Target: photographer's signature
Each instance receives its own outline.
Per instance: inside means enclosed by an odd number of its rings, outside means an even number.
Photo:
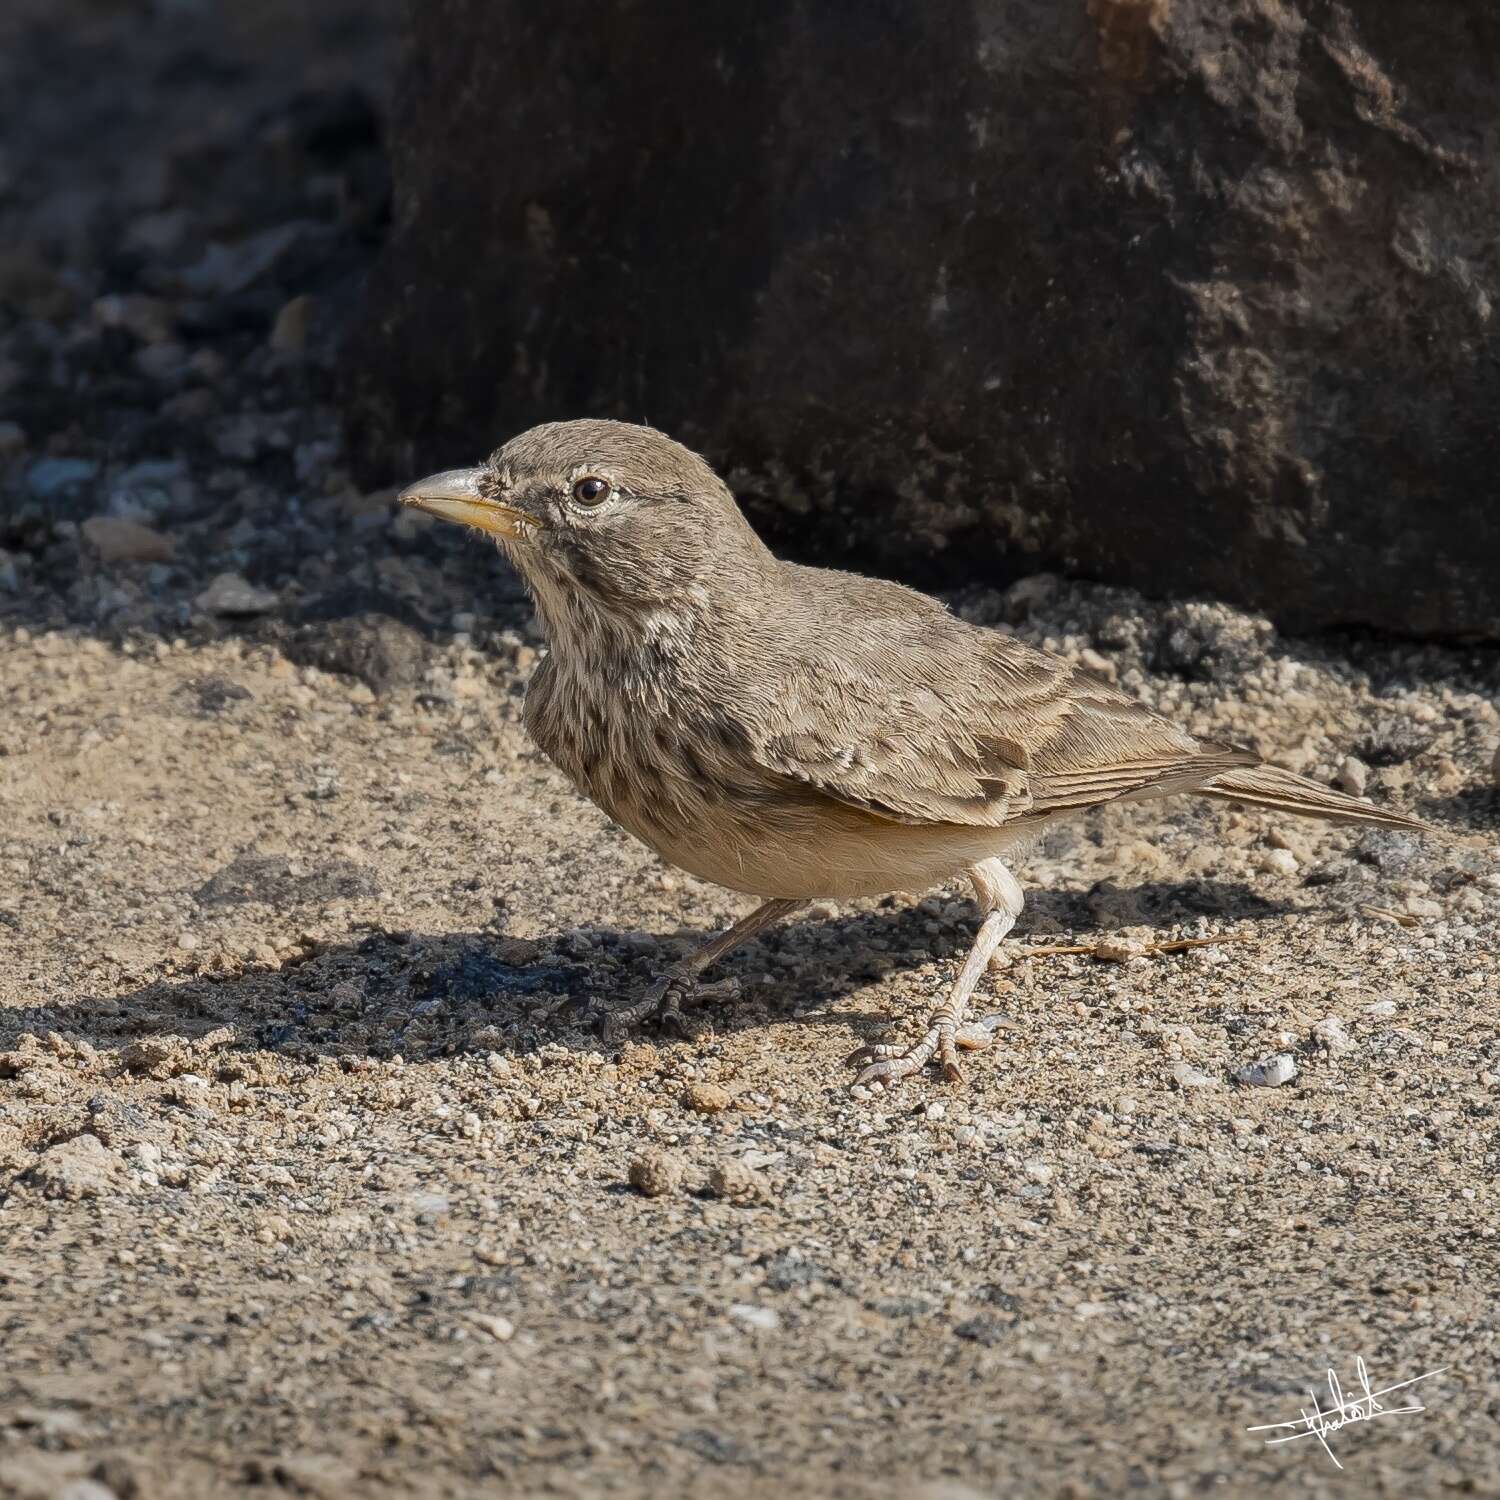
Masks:
[[[1445,1373],[1446,1367],[1372,1391],[1364,1359],[1356,1358],[1356,1369],[1360,1390],[1358,1394],[1346,1395],[1335,1369],[1328,1368],[1327,1380],[1332,1406],[1322,1408],[1316,1394],[1309,1394],[1310,1407],[1303,1406],[1296,1420],[1251,1426],[1249,1432],[1276,1432],[1280,1435],[1265,1440],[1268,1446],[1315,1436],[1336,1468],[1343,1468],[1329,1446],[1327,1435],[1355,1422],[1370,1421],[1378,1417],[1419,1413],[1427,1409],[1420,1403],[1396,1406],[1383,1405],[1380,1399]]]

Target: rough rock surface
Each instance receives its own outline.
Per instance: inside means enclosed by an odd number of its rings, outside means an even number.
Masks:
[[[45,1149],[29,1176],[29,1183],[47,1197],[74,1200],[97,1197],[109,1192],[120,1169],[120,1162],[95,1136],[84,1134]]]
[[[1003,581],[1046,564],[1163,593],[1204,592],[1253,605],[1294,629],[1358,622],[1421,635],[1500,635],[1500,517],[1490,482],[1500,460],[1500,260],[1492,227],[1500,216],[1500,11],[1486,0],[1431,6],[1415,28],[1401,7],[1367,0],[938,0],[927,6],[629,6],[437,0],[421,8],[393,136],[398,222],[346,360],[354,453],[372,482],[468,460],[533,420],[606,413],[667,427],[730,469],[762,525],[803,552],[923,579]]]

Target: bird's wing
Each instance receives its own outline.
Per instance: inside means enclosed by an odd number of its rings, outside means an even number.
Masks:
[[[904,588],[898,592],[913,603],[908,613],[853,622],[819,621],[826,628],[804,635],[800,649],[756,674],[761,689],[739,726],[763,770],[814,788],[830,797],[900,823],[999,826],[1014,819],[1078,809],[1124,797],[1160,795],[1198,785],[1226,769],[1258,762],[1253,754],[1197,740],[1067,660],[996,632],[969,625]]]

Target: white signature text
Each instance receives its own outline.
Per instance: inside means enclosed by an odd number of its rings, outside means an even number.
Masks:
[[[1427,1409],[1419,1403],[1401,1405],[1383,1405],[1380,1399],[1445,1373],[1446,1367],[1372,1391],[1364,1359],[1359,1357],[1355,1362],[1360,1393],[1346,1395],[1335,1369],[1327,1369],[1327,1382],[1332,1405],[1322,1408],[1317,1394],[1309,1393],[1310,1406],[1303,1406],[1296,1420],[1251,1426],[1249,1432],[1275,1432],[1280,1435],[1265,1439],[1268,1446],[1315,1436],[1336,1468],[1343,1469],[1328,1443],[1328,1435],[1348,1425],[1381,1417],[1419,1413]]]

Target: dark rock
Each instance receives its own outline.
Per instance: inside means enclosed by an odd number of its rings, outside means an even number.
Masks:
[[[311,221],[293,221],[263,230],[232,245],[220,243],[211,244],[197,264],[182,272],[181,281],[189,292],[212,298],[228,296],[242,292],[271,274],[284,272],[284,263],[295,254],[305,254],[307,242],[328,238],[328,227]]]
[[[1011,1325],[997,1318],[986,1315],[978,1315],[955,1326],[953,1331],[957,1337],[989,1347],[1000,1343],[1008,1332]]]
[[[350,587],[308,601],[290,630],[274,632],[284,654],[296,663],[363,680],[376,694],[411,687],[421,680],[430,660],[430,649],[421,631],[422,622],[414,610],[392,595]]]
[[[1500,453],[1493,224],[1500,213],[1500,10],[1484,0],[1428,8],[1418,28],[1399,6],[1314,0],[939,0],[928,6],[598,6],[457,0],[414,13],[414,47],[394,120],[395,227],[346,356],[352,446],[373,485],[477,457],[510,432],[542,419],[604,414],[650,420],[702,449],[727,473],[768,538],[790,550],[925,580],[1004,582],[1045,565],[1168,593],[1207,592],[1264,609],[1289,628],[1359,623],[1430,635],[1500,635],[1500,513],[1488,490]]]
[[[52,501],[60,497],[77,495],[93,485],[98,475],[99,465],[91,460],[49,457],[32,464],[26,475],[27,486],[33,497],[43,501]]]
[[[88,1120],[86,1129],[106,1146],[118,1148],[141,1141],[150,1141],[160,1144],[170,1139],[171,1130],[156,1117],[130,1102],[101,1094],[91,1097],[87,1102]]]
[[[1019,1315],[1021,1308],[1021,1299],[1015,1294],[991,1282],[980,1289],[980,1295],[984,1301],[1005,1311]]]
[[[382,614],[363,614],[301,628],[287,642],[287,654],[293,661],[361,679],[377,694],[416,683],[424,670],[428,650],[421,636],[404,623]]]
[[[0,253],[0,308],[25,316],[60,322],[72,311],[76,300],[75,294],[53,266],[37,255],[24,250],[7,249]]]
[[[49,457],[37,460],[27,468],[20,493],[9,493],[0,488],[0,546],[28,552],[44,551],[56,537],[59,523],[78,523],[97,510],[100,465],[95,461],[69,457]]]
[[[108,487],[108,509],[111,514],[148,523],[157,521],[181,507],[181,502],[192,494],[186,464],[176,459],[140,460],[114,476]]]

